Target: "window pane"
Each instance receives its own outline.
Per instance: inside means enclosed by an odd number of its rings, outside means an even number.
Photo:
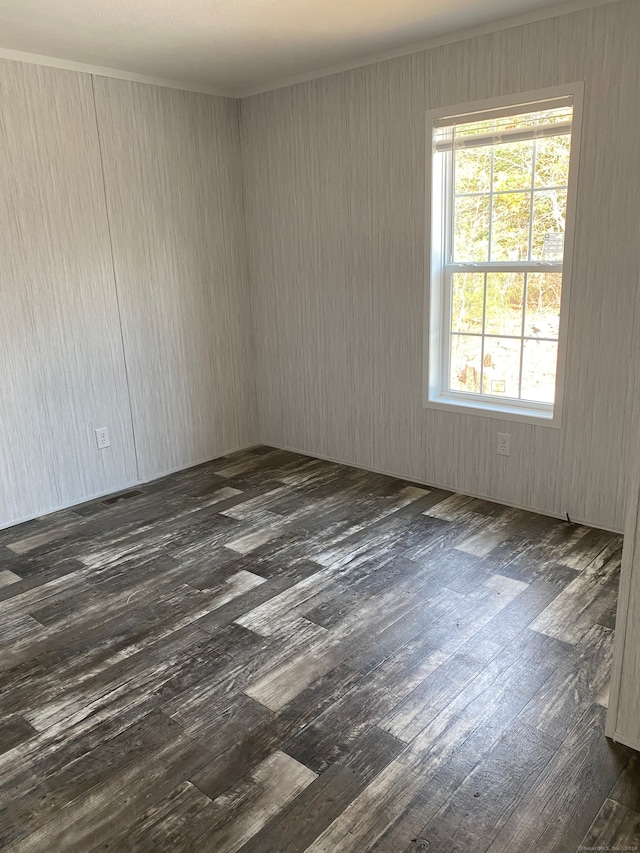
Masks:
[[[486,337],[483,364],[483,394],[517,398],[519,394],[519,380],[521,341],[501,338],[492,338]]]
[[[454,260],[459,262],[470,261],[488,261],[489,209],[489,195],[480,196],[456,198],[455,203],[454,248]]]
[[[460,149],[455,152],[455,194],[464,193],[487,192],[490,188],[491,160],[492,148],[488,146],[468,149]]]
[[[463,394],[488,411],[545,409],[544,414],[553,410],[557,364],[569,168],[571,147],[572,95],[568,92],[541,102],[506,105],[501,101],[434,121],[432,157],[436,169],[432,201],[436,219],[433,223],[434,253],[431,263],[439,265],[432,282],[434,303],[443,307],[435,321],[441,320],[429,343],[429,400],[437,400],[441,395],[461,404]]]
[[[538,139],[536,145],[535,186],[540,187],[556,186],[557,187],[568,185],[568,176],[571,139],[569,134],[560,136]]]
[[[464,335],[451,335],[450,364],[450,390],[479,393],[480,387],[481,337],[475,337]]]
[[[516,273],[492,273],[487,275],[487,290],[485,328],[486,334],[509,335],[521,336],[524,287],[524,274]]]
[[[528,340],[524,342],[523,360],[522,398],[531,401],[553,403],[555,396],[555,384],[557,364],[557,342],[535,341]]]
[[[492,261],[523,261],[528,260],[529,242],[530,209],[531,193],[509,193],[495,195],[493,199],[491,257]]]
[[[557,339],[559,335],[559,323],[561,300],[562,275],[557,273],[549,274],[536,274],[528,274],[527,287],[527,294],[524,331],[526,337],[547,338]]]
[[[494,149],[495,154],[494,165],[494,192],[530,189],[532,185],[533,165],[533,140],[522,142],[518,142],[496,145]]]
[[[532,248],[532,259],[538,260],[562,262],[566,214],[567,194],[566,190],[548,191],[535,192]]]
[[[482,333],[482,325],[484,298],[484,273],[457,273],[452,275],[451,320],[451,332],[472,332],[478,334]]]

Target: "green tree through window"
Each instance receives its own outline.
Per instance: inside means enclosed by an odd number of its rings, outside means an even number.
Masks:
[[[573,97],[567,96],[542,104],[539,110],[530,105],[441,119],[434,124],[434,218],[440,217],[434,228],[434,255],[440,259],[439,269],[441,314],[438,394],[537,407],[542,413],[551,412],[556,396],[556,386],[573,117]]]

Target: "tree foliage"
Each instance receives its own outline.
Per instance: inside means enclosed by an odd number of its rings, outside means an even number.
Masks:
[[[455,149],[453,157],[454,204],[453,259],[456,263],[561,261],[566,212],[570,143],[569,134],[538,139]],[[484,392],[518,396],[520,384],[520,362],[522,358],[522,391],[534,399],[553,399],[557,353],[562,276],[556,273],[490,272],[461,272],[453,275],[451,306],[451,331],[461,336],[452,338],[451,363],[451,386],[479,393],[481,377]],[[521,342],[510,340],[511,336],[530,338],[520,353]],[[482,334],[491,336],[482,344]]]

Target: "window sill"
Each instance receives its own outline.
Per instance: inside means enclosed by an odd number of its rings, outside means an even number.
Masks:
[[[441,395],[427,398],[423,404],[424,408],[432,409],[446,412],[492,418],[498,420],[511,421],[558,429],[561,427],[561,415],[556,404],[553,412],[522,406],[512,406],[501,403],[469,401],[455,397]]]

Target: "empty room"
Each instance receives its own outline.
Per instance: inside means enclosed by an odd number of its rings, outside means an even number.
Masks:
[[[640,850],[640,556],[640,299],[640,2],[636,0],[117,0],[0,0],[0,850],[15,853],[572,853],[587,850]]]

